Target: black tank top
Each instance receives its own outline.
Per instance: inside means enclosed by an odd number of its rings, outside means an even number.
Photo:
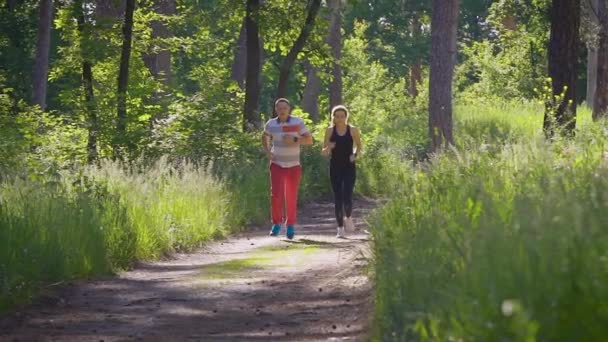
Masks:
[[[347,129],[345,134],[341,136],[337,133],[335,125],[333,128],[332,134],[330,138],[330,142],[334,142],[335,146],[332,152],[330,162],[334,165],[341,165],[345,166],[354,165],[350,160],[350,155],[353,154],[353,141],[350,129],[350,125],[347,125]]]

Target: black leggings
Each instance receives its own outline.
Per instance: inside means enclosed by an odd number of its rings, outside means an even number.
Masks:
[[[334,194],[335,212],[337,222],[339,227],[344,227],[344,221],[343,223],[344,216],[350,217],[352,212],[352,198],[356,177],[356,170],[355,165],[351,164],[346,166],[330,165],[330,178]]]

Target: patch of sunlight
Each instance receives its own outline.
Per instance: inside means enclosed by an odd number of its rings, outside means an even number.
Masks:
[[[246,272],[249,276],[251,272],[263,270],[270,267],[291,267],[305,264],[307,256],[319,250],[319,247],[309,246],[271,246],[257,249],[251,252],[246,258],[236,259],[220,262],[203,266],[200,270],[200,276],[209,279],[215,279],[238,278],[242,277]]]

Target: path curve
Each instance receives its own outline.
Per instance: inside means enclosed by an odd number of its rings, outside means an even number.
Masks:
[[[362,232],[366,229],[365,216],[377,205],[370,199],[356,199],[353,217],[359,232],[350,232],[347,239],[336,239],[332,203],[318,202],[305,205],[299,210],[300,221],[294,241],[266,236],[269,227],[253,227],[245,233],[235,235],[225,240],[211,243],[196,253],[174,255],[170,260],[140,264],[132,270],[107,279],[77,282],[56,288],[26,308],[0,317],[0,341],[261,341],[366,341],[371,309],[371,286],[366,275],[370,253],[368,236]]]

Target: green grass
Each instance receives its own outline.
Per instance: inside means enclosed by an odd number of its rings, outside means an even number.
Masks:
[[[0,309],[5,309],[34,295],[40,287],[56,281],[93,276],[128,267],[136,260],[153,259],[176,250],[190,250],[213,238],[227,234],[233,229],[230,213],[226,210],[231,199],[224,183],[203,169],[188,164],[177,168],[162,161],[146,170],[133,170],[115,163],[107,163],[98,168],[87,168],[77,179],[70,176],[47,181],[43,183],[17,180],[5,181],[0,187]]]
[[[285,246],[274,246],[259,248],[248,254],[245,258],[226,261],[212,264],[201,267],[200,277],[204,279],[226,279],[233,278],[250,277],[253,271],[271,267],[292,266],[297,266],[305,263],[307,256],[319,251],[319,247],[311,246],[306,246],[290,245],[289,247]]]
[[[526,106],[499,109],[479,107],[458,107],[457,118],[459,148],[414,167],[408,164],[392,165],[400,170],[402,185],[394,191],[390,202],[372,220],[374,236],[376,295],[374,334],[376,340],[545,341],[595,341],[608,339],[608,232],[605,218],[608,212],[608,161],[605,154],[608,141],[602,124],[591,124],[588,111],[581,111],[580,130],[574,140],[548,143],[539,137],[542,115]]]
[[[0,311],[26,301],[37,293],[40,288],[57,281],[108,274],[116,270],[127,268],[136,260],[152,260],[177,250],[189,251],[210,240],[242,229],[247,224],[267,222],[269,215],[269,184],[268,161],[262,158],[244,158],[240,165],[234,162],[207,168],[198,167],[187,163],[176,166],[161,158],[155,165],[130,167],[117,163],[105,162],[99,167],[85,168],[77,174],[56,174],[41,181],[26,181],[13,178],[0,183]],[[330,192],[326,161],[318,154],[319,146],[305,148],[302,156],[304,169],[300,193],[300,201],[316,198]]]

